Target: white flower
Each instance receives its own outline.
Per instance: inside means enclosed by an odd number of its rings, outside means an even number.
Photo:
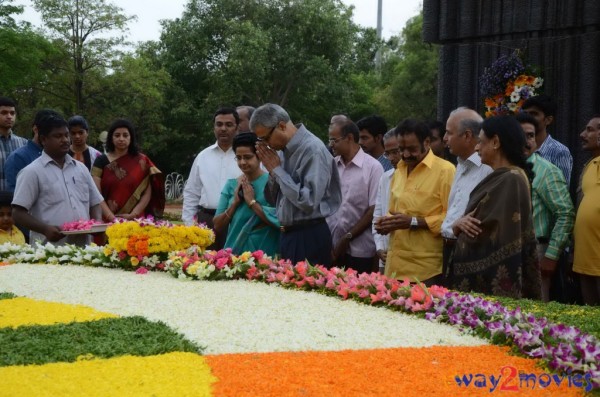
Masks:
[[[533,83],[533,87],[538,88],[540,88],[543,84],[543,79],[539,77],[536,77]]]
[[[508,109],[512,112],[514,112],[518,109],[518,105],[516,103],[512,103],[512,102],[507,104]]]
[[[515,103],[519,101],[521,96],[519,91],[516,90],[511,93],[510,98],[511,102],[515,102]]]
[[[450,325],[431,322],[380,307],[373,307],[352,301],[346,301],[312,292],[305,292],[241,280],[234,281],[184,282],[185,275],[180,274],[181,281],[164,273],[150,272],[141,278],[133,272],[77,266],[20,265],[6,267],[0,271],[0,290],[62,303],[81,304],[103,311],[125,316],[138,315],[163,322],[197,343],[207,347],[206,354],[287,351],[363,349],[402,347],[420,347],[440,345],[459,346],[486,345],[487,341],[463,334]],[[44,280],[43,284],[30,280]]]

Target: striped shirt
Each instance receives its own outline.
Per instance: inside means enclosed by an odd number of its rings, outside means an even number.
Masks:
[[[572,201],[570,197],[566,182],[559,168],[536,153],[532,153],[528,160],[532,164],[535,175],[532,185],[533,190],[532,195],[534,229],[536,237],[549,239],[548,247],[544,255],[550,259],[557,260],[567,244],[574,226],[575,213]]]
[[[455,239],[452,228],[454,222],[464,215],[465,210],[468,203],[471,191],[488,175],[492,173],[492,169],[487,165],[483,164],[478,153],[474,152],[471,156],[464,160],[457,158],[458,162],[449,197],[448,208],[446,216],[442,224],[441,234],[444,238]]]
[[[573,158],[568,148],[558,141],[554,139],[548,133],[547,137],[537,150],[537,152],[544,158],[559,168],[562,172],[566,180],[567,186],[569,188],[573,164]]]
[[[11,130],[7,136],[1,135],[0,136],[0,191],[4,191],[8,189],[7,188],[4,166],[5,162],[11,153],[17,149],[27,144],[27,139],[18,136],[13,134]]]
[[[393,167],[390,160],[384,155],[381,155],[377,160],[379,161],[383,168],[385,172],[393,168]]]

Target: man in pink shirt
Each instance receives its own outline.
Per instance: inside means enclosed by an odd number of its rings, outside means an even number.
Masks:
[[[383,168],[379,161],[364,152],[358,143],[359,139],[359,130],[355,123],[348,119],[332,122],[329,129],[329,143],[332,148],[340,178],[342,194],[342,203],[338,211],[326,219],[332,234],[333,250],[332,254],[333,264],[340,267],[352,268],[359,272],[370,272],[376,269],[376,248],[371,228],[379,181],[383,172]]]

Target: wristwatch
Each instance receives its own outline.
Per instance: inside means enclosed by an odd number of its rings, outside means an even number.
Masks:
[[[416,229],[418,226],[418,222],[417,217],[415,217],[413,216],[411,220],[410,228],[412,229]]]
[[[352,241],[353,236],[354,235],[350,232],[348,232],[345,236],[346,239],[350,241],[351,239]]]
[[[257,201],[254,199],[249,203],[249,207],[252,207]]]

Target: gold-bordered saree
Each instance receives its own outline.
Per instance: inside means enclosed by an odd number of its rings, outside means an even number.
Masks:
[[[111,162],[110,163],[106,155],[100,156],[94,164],[91,174],[101,179],[101,192],[108,206],[114,214],[129,214],[138,203],[147,187],[151,183],[152,194],[151,199],[145,210],[144,215],[162,216],[165,204],[164,178],[161,172],[146,155],[139,153],[135,155],[127,154]]]

